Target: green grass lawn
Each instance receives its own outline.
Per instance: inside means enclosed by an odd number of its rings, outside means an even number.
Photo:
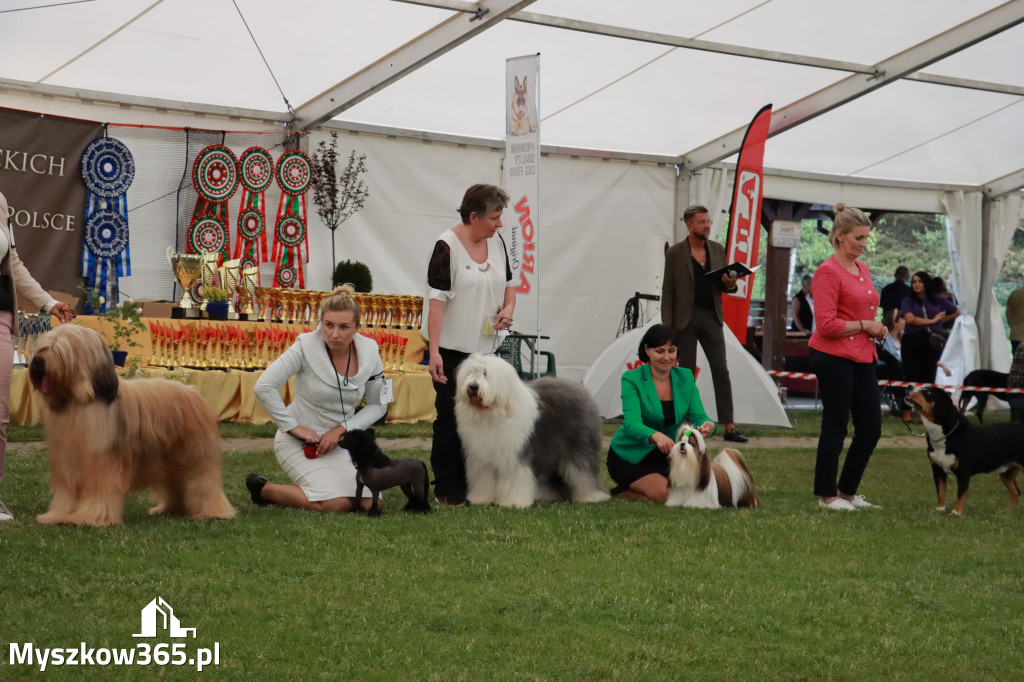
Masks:
[[[425,680],[613,679],[846,680],[1021,679],[1024,609],[1021,554],[1024,509],[1005,514],[1006,492],[995,476],[976,477],[963,519],[933,512],[934,494],[922,444],[920,449],[876,451],[860,491],[883,510],[840,513],[820,510],[811,494],[814,448],[743,450],[760,487],[762,507],[756,510],[685,510],[618,500],[596,505],[548,504],[521,511],[490,508],[442,509],[426,517],[401,514],[402,493],[387,493],[385,516],[328,515],[252,506],[242,480],[253,469],[286,482],[271,451],[226,453],[225,486],[240,515],[232,521],[206,522],[149,517],[144,496],[130,498],[122,528],[41,527],[33,518],[49,504],[45,453],[9,453],[3,497],[18,517],[0,528],[0,679]],[[199,673],[187,667],[48,667],[10,665],[10,642],[45,647],[121,648],[184,641],[187,652],[219,645],[220,663]],[[171,604],[182,625],[198,629],[195,640],[139,639],[141,609],[158,595]],[[426,458],[425,450],[389,453]],[[416,427],[402,435],[430,435]]]

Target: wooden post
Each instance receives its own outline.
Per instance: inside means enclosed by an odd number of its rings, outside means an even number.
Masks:
[[[788,312],[788,278],[791,249],[772,246],[769,240],[766,257],[766,269],[764,323],[764,332],[762,352],[762,366],[768,370],[783,370],[785,361],[786,339]],[[769,227],[768,235],[770,240],[772,228]]]
[[[799,222],[809,211],[810,205],[781,200],[773,200],[765,198],[762,207],[762,224],[768,227],[768,244],[766,258],[765,303],[762,351],[762,366],[768,370],[783,370],[785,366],[788,312],[789,308],[788,284],[791,247],[772,246],[772,225],[776,220]]]

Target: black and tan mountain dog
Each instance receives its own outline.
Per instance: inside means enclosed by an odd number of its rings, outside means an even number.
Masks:
[[[1009,494],[1008,510],[1015,507],[1021,494],[1016,479],[1024,466],[1024,424],[1004,423],[977,426],[970,423],[953,402],[948,393],[938,387],[926,387],[913,392],[905,399],[911,407],[920,411],[927,433],[928,451],[937,493],[937,510],[945,510],[947,478],[950,474],[957,478],[957,497],[952,513],[959,515],[963,513],[970,479],[975,474],[997,471]]]

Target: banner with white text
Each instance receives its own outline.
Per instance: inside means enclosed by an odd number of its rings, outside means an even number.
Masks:
[[[32,275],[44,289],[80,296],[77,287],[83,280],[81,275],[86,189],[81,172],[81,156],[90,142],[103,134],[103,123],[0,108],[0,193],[4,194],[9,207],[9,220],[18,254]]]
[[[764,149],[770,126],[772,104],[762,108],[754,117],[745,135],[737,163],[729,222],[726,264],[738,262],[752,269],[757,265],[763,193],[763,163]],[[750,302],[754,284],[752,275],[737,279],[737,290],[732,293],[723,293],[723,319],[742,345],[746,343]]]
[[[517,295],[513,329],[520,334],[540,335],[539,274],[539,166],[540,158],[539,111],[539,54],[506,59],[506,152],[504,164],[504,187],[510,198],[510,207],[504,212],[502,234],[507,246],[513,277],[517,284]]]

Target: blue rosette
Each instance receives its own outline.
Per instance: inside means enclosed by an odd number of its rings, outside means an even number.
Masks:
[[[102,137],[96,139],[86,147],[81,159],[82,175],[88,190],[95,195],[114,200],[126,193],[134,178],[135,166],[132,154],[122,141],[110,137]]]
[[[82,273],[91,288],[106,300],[116,305],[118,294],[117,277],[131,275],[128,227],[128,217],[126,193],[135,178],[135,166],[133,156],[125,144],[119,140],[104,136],[94,140],[84,150],[81,160],[81,173],[87,189]],[[99,312],[105,312],[107,305],[105,301]],[[87,304],[87,312],[92,312]]]

